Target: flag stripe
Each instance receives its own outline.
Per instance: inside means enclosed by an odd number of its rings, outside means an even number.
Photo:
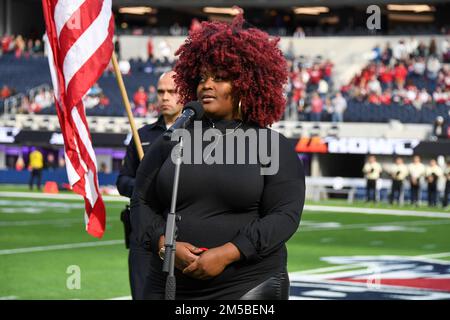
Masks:
[[[57,37],[59,38],[60,33],[64,26],[72,19],[73,19],[74,13],[78,11],[79,7],[86,1],[84,0],[59,0],[56,4],[54,12],[54,18],[56,29]]]
[[[91,57],[77,72],[73,77],[71,83],[67,87],[67,93],[65,99],[66,105],[74,105],[86,94],[89,89],[101,75],[103,71],[108,65],[109,61],[105,61],[104,57],[109,54],[110,57],[113,48],[112,33],[101,45]],[[109,30],[114,30],[114,24],[112,18],[109,26]],[[98,68],[99,64],[103,67]]]
[[[78,71],[95,52],[102,43],[107,39],[110,20],[112,16],[111,7],[111,0],[104,0],[101,12],[95,20],[76,41],[68,51],[63,61],[63,72],[66,82],[65,84],[67,88],[72,78]]]
[[[101,11],[102,7],[102,2],[97,0],[85,0],[84,2],[73,15],[74,18],[69,20],[58,34],[60,49],[59,53],[60,61],[64,61],[68,51],[80,37],[96,19],[99,15]]]

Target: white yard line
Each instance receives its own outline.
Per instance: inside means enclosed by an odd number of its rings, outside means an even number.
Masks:
[[[324,225],[323,227],[319,226],[307,226],[302,227],[301,222],[299,228],[296,232],[308,232],[319,231],[328,230],[326,231],[333,230],[343,230],[365,228],[379,226],[420,226],[435,225],[450,224],[450,220],[419,220],[415,221],[410,221],[382,222],[375,223],[357,224],[346,224],[337,226],[328,226]]]
[[[130,296],[121,296],[123,297],[118,297],[107,299],[108,300],[130,300],[133,298]]]
[[[19,298],[16,296],[2,296],[4,297],[0,297],[0,300],[16,300]]]
[[[22,198],[26,198],[51,199],[74,200],[83,200],[82,196],[75,194],[52,194],[42,193],[20,192],[0,192],[0,197]],[[103,199],[107,201],[118,202],[129,202],[129,198],[121,196],[102,196]]]
[[[94,247],[114,245],[123,244],[125,240],[108,240],[110,241],[87,242],[57,245],[41,246],[24,248],[20,248],[0,250],[0,255],[7,255],[24,253],[37,252],[47,251],[62,250],[78,248]]]
[[[450,218],[450,213],[442,212],[420,211],[389,209],[368,208],[352,207],[324,206],[325,205],[305,205],[303,210],[310,211],[338,212],[341,213],[353,213],[366,214],[383,215],[406,216],[426,217],[439,218]]]

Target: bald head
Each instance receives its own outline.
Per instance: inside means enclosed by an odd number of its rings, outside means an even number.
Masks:
[[[172,71],[164,73],[160,76],[157,86],[157,91],[158,105],[160,110],[166,121],[166,123],[168,119],[170,121],[176,119],[181,113],[182,105],[178,103],[179,96],[176,92],[175,83],[173,78],[176,73]]]

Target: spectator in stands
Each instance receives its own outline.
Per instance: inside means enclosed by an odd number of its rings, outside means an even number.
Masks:
[[[449,63],[450,61],[450,44],[449,39],[443,39],[441,43],[441,45],[442,61],[445,63]]]
[[[43,48],[42,41],[40,39],[36,39],[34,42],[33,51],[34,55],[42,54],[44,50]]]
[[[436,56],[431,56],[428,58],[427,65],[427,77],[432,80],[433,80],[437,79],[439,72],[441,68],[441,64],[439,60]]]
[[[347,103],[346,99],[342,96],[341,92],[337,92],[334,99],[332,101],[333,112],[332,113],[332,122],[341,122],[344,120],[343,116],[345,111],[347,107]]]
[[[317,91],[321,99],[325,99],[328,93],[329,87],[328,83],[324,79],[320,79],[318,85]]]
[[[11,96],[11,90],[7,85],[3,85],[2,89],[0,91],[0,99],[5,99]]]
[[[170,45],[169,44],[166,40],[163,40],[159,41],[159,46],[158,44],[159,51],[163,59],[163,61],[167,63],[167,62],[172,60],[173,58]]]
[[[42,170],[44,166],[44,161],[42,153],[37,149],[33,147],[31,152],[29,156],[29,164],[28,168],[30,172],[29,187],[30,190],[33,190],[34,181],[36,180],[37,189],[41,191],[41,184]]]
[[[157,103],[157,91],[155,86],[154,85],[150,85],[148,89],[148,92],[147,103],[149,106],[152,105],[156,105]]]
[[[431,102],[432,98],[425,88],[422,88],[417,96],[416,100],[414,102],[413,100],[413,104],[417,109],[421,109],[423,105],[425,105]]]
[[[385,89],[379,98],[381,104],[384,105],[391,105],[392,101],[392,90],[390,88],[386,88],[388,89]]]
[[[438,192],[437,188],[438,180],[443,176],[443,172],[442,170],[438,165],[435,159],[431,159],[429,165],[426,169],[426,177],[428,185],[428,205],[432,207],[436,206],[437,204],[438,196]]]
[[[403,87],[405,83],[408,72],[407,68],[405,67],[404,63],[399,63],[395,66],[394,71],[394,76],[397,87]]]
[[[444,208],[447,208],[448,204],[448,199],[450,195],[450,159],[448,159],[446,168],[444,172],[445,182],[446,180],[444,194],[442,204]]]
[[[381,95],[382,90],[381,85],[379,81],[376,76],[377,75],[373,75],[370,80],[367,84],[367,88],[370,95],[370,93],[374,93],[377,95]]]
[[[416,155],[413,158],[413,162],[408,166],[410,181],[410,188],[411,196],[410,194],[411,204],[417,206],[420,200],[421,182],[423,176],[424,178],[426,169],[421,161],[420,156]]]
[[[20,58],[23,54],[25,50],[26,45],[25,41],[21,35],[18,35],[15,39],[15,56],[16,58]]]
[[[392,70],[389,66],[382,64],[379,69],[379,74],[380,84],[383,90],[384,90],[388,88],[392,88],[392,86],[394,75]]]
[[[428,50],[428,55],[433,56],[437,55],[437,46],[436,41],[433,37],[430,41],[430,42]]]
[[[309,83],[308,90],[313,91],[317,90],[320,79],[321,81],[322,76],[322,72],[318,64],[314,64],[310,71],[309,72],[310,78]]]
[[[10,35],[6,35],[2,37],[1,41],[1,45],[2,53],[5,54],[11,53],[14,47],[14,37]]]
[[[395,200],[399,205],[403,196],[403,185],[404,181],[408,175],[408,169],[404,163],[402,157],[396,157],[395,164],[391,167],[390,174],[392,181],[391,194],[390,192],[389,202],[392,206]]]
[[[304,31],[303,28],[299,26],[299,27],[296,28],[293,34],[293,37],[296,38],[305,38],[305,36],[306,36]]]
[[[426,67],[425,63],[425,59],[421,57],[419,57],[415,59],[413,65],[413,73],[418,76],[423,76],[425,73]]]
[[[182,28],[181,27],[178,23],[179,22],[175,22],[171,27],[170,25],[169,32],[171,36],[181,36],[183,32]]]
[[[323,109],[323,102],[319,95],[318,96],[317,92],[314,92],[312,96],[311,103],[311,108],[310,115],[311,121],[321,121],[321,116]]]
[[[142,107],[146,107],[148,98],[144,88],[143,86],[140,86],[133,96],[133,101],[135,105],[135,108]]]
[[[443,92],[441,87],[437,87],[435,92],[433,94],[433,99],[435,103],[440,104],[445,104],[448,100],[449,102],[449,97],[448,93],[444,92]]]
[[[110,101],[108,97],[103,93],[102,92],[99,96],[99,103],[98,105],[100,109],[103,109],[110,105]]]
[[[154,56],[153,47],[153,41],[151,37],[149,37],[147,41],[147,60],[152,60]]]
[[[382,172],[382,168],[380,164],[376,160],[376,156],[370,155],[362,170],[364,174],[367,181],[366,194],[367,202],[371,201],[376,202],[377,200],[376,192],[376,188],[377,180],[379,179]]]
[[[391,42],[387,42],[383,51],[382,56],[382,61],[384,65],[388,66],[390,63],[392,56],[392,49],[390,43]]]
[[[405,61],[408,57],[408,53],[406,45],[404,40],[401,40],[397,42],[393,49],[393,57],[398,61]]]

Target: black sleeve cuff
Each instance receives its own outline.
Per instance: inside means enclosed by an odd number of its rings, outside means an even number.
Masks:
[[[241,260],[258,260],[259,258],[256,249],[252,243],[245,235],[241,233],[236,236],[231,242],[232,243],[237,247],[241,254]]]

